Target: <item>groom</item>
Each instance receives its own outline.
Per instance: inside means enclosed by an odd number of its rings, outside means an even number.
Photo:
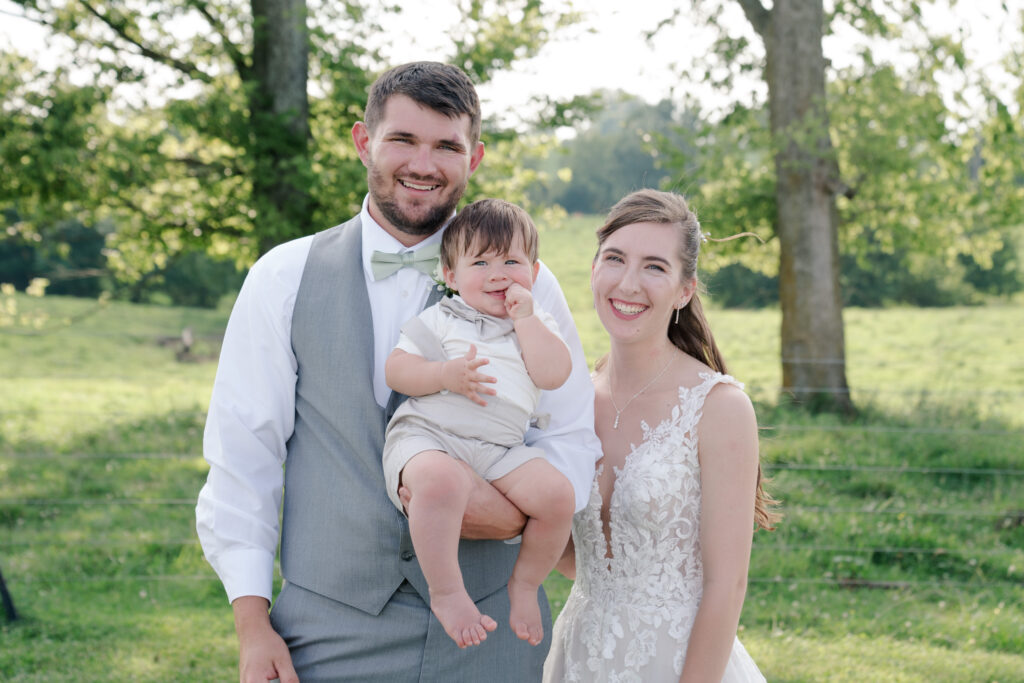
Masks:
[[[386,423],[402,398],[386,388],[383,367],[403,324],[439,296],[430,275],[441,233],[483,157],[478,96],[466,75],[456,67],[420,61],[385,72],[371,87],[364,121],[353,125],[352,140],[367,170],[369,191],[358,216],[334,228],[277,246],[254,264],[239,294],[227,326],[204,437],[204,454],[211,468],[197,505],[197,527],[206,557],[221,578],[233,608],[239,641],[241,681],[315,681],[538,681],[550,640],[550,615],[545,611],[545,641],[537,648],[517,639],[508,625],[507,583],[519,546],[499,541],[517,536],[526,520],[492,487],[479,479],[464,521],[459,558],[466,586],[482,612],[494,616],[500,626],[482,645],[459,651],[429,610],[427,586],[414,555],[406,520],[387,499],[380,460]],[[526,442],[544,449],[550,461],[574,483],[577,510],[586,504],[599,447],[593,432],[593,393],[578,335],[555,277],[543,266],[534,288],[535,301],[554,316],[573,353],[573,375],[560,389],[543,394],[539,410],[552,416],[546,430],[530,429]],[[285,583],[269,614],[280,508],[281,570]]]

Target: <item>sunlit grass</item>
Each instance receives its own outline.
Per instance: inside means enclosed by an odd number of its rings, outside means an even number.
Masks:
[[[1012,306],[953,309],[847,310],[848,374],[860,412],[855,419],[806,414],[777,405],[779,312],[719,310],[711,303],[708,315],[734,375],[746,382],[757,402],[764,467],[786,516],[775,533],[756,533],[740,637],[771,681],[1022,681],[1024,642],[1024,477],[1011,472],[1023,470],[1024,373],[1018,341],[1024,332],[1021,310]],[[194,534],[194,499],[207,474],[200,452],[204,416],[215,369],[216,341],[228,312],[111,304],[96,308],[78,299],[19,299],[20,307],[39,306],[53,324],[45,334],[0,333],[0,566],[23,618],[13,625],[0,620],[0,679],[15,681],[235,681],[237,648],[224,591],[203,558]],[[608,349],[591,304],[588,279],[594,222],[579,218],[580,225],[542,231],[541,254],[560,278],[591,363]],[[560,610],[571,584],[555,575],[546,583],[554,612]],[[200,339],[187,363],[176,359],[185,326]]]
[[[862,634],[819,637],[812,634],[800,635],[751,633],[749,629],[741,632],[740,636],[751,655],[773,683],[817,683],[824,681],[839,683],[860,683],[867,681],[882,683],[984,683],[1021,681],[1022,658],[1015,654],[956,650],[929,643],[895,639],[882,634],[866,635]]]
[[[5,681],[169,681],[223,681],[236,679],[237,649],[229,609],[223,604],[207,608],[189,604],[182,606],[180,597],[169,593],[161,583],[136,582],[130,585],[90,587],[102,590],[104,601],[82,601],[82,589],[66,592],[50,588],[37,597],[46,617],[29,613],[15,628],[5,627],[0,633],[4,647],[0,657],[0,671],[11,673]],[[9,654],[16,653],[16,661],[9,661]]]

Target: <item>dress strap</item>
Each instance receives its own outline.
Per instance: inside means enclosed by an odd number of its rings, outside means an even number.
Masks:
[[[690,394],[696,401],[698,405],[702,406],[708,395],[713,388],[720,384],[728,384],[736,387],[743,391],[745,390],[745,385],[729,375],[717,372],[712,373],[702,372],[698,375],[702,380],[702,382],[690,389]]]
[[[716,372],[702,372],[698,375],[702,381],[697,385],[690,387],[680,386],[678,399],[680,412],[676,418],[680,427],[684,427],[686,432],[695,429],[702,417],[706,398],[714,387],[720,384],[729,384],[737,387],[742,391],[744,387],[743,383],[728,375]]]
[[[730,375],[718,372],[710,373],[703,372],[698,374],[703,381],[700,387],[704,389],[705,394],[709,392],[715,386],[722,383],[729,384],[735,386],[741,390],[745,390],[745,385]]]

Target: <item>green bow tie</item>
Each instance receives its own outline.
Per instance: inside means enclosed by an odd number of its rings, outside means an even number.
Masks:
[[[437,243],[417,250],[400,253],[388,253],[375,250],[371,257],[371,269],[374,280],[380,280],[393,274],[402,268],[412,267],[429,276],[434,276],[440,253],[440,247]]]

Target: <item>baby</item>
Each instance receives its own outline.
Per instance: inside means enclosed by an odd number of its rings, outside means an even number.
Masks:
[[[574,505],[573,486],[545,458],[542,450],[524,445],[524,435],[538,404],[541,390],[558,389],[571,373],[571,357],[552,317],[534,306],[531,290],[538,272],[536,228],[527,213],[515,204],[487,198],[469,205],[451,221],[442,238],[441,263],[445,284],[459,293],[430,307],[403,327],[401,339],[384,366],[388,387],[411,397],[400,406],[388,426],[382,462],[389,496],[401,510],[400,485],[409,492],[407,509],[411,538],[429,588],[431,610],[459,647],[480,644],[497,625],[491,617],[481,614],[464,587],[457,556],[461,525],[472,485],[471,476],[458,461],[464,462],[501,492],[528,517],[519,554],[508,585],[511,627],[517,636],[535,646],[543,640],[543,627],[537,591],[563,552],[569,536]],[[493,376],[480,372],[484,364]]]

